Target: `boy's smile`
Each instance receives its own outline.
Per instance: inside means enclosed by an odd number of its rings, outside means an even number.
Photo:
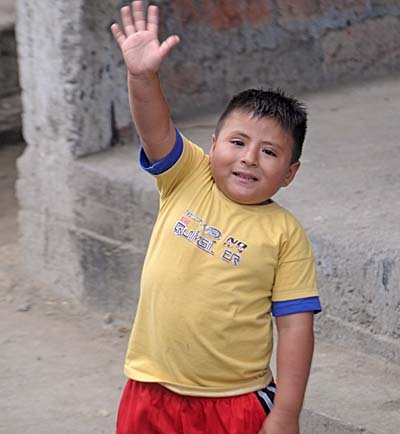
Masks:
[[[250,114],[236,110],[228,116],[219,132],[217,137],[213,135],[210,153],[210,164],[212,175],[218,187],[228,198],[240,204],[259,204],[272,197],[282,187],[289,185],[300,166],[299,162],[291,164],[293,139],[290,133],[284,130],[274,118],[255,118]]]

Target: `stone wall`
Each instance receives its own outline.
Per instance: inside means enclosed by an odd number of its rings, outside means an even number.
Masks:
[[[340,0],[255,0],[250,2],[241,0],[206,0],[202,1],[179,0],[163,4],[165,33],[178,33],[183,40],[164,70],[164,83],[177,115],[215,104],[219,106],[226,101],[233,92],[253,85],[278,86],[291,91],[314,90],[327,85],[334,85],[344,81],[364,79],[398,71],[400,63],[400,47],[398,36],[400,32],[400,3],[395,1]]]

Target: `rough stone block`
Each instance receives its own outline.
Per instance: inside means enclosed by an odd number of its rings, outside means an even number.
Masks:
[[[180,64],[178,68],[174,64],[171,68],[170,65],[166,65],[162,72],[163,80],[167,83],[169,92],[174,93],[181,93],[189,96],[193,96],[197,94],[201,91],[201,86],[203,78],[202,66],[196,63],[188,62],[186,63]]]
[[[83,291],[81,299],[85,304],[94,307],[97,311],[108,312],[117,312],[131,316],[135,311],[137,305],[139,294],[140,277],[144,256],[142,251],[138,251],[132,244],[111,242],[107,239],[93,235],[95,234],[76,231],[73,235],[74,242],[79,253],[79,265],[83,279],[82,283]]]
[[[44,142],[43,138],[47,137],[49,143],[60,137],[65,138],[63,145],[74,158],[112,147],[116,140],[115,135],[117,131],[131,124],[126,88],[126,73],[118,48],[111,35],[110,25],[118,16],[118,6],[109,2],[89,2],[78,0],[71,2],[54,1],[49,8],[45,1],[36,5],[24,0],[17,1],[19,19],[17,23],[21,78],[25,113],[24,118],[24,130],[30,141],[37,143]],[[51,28],[52,38],[47,37]]]
[[[225,30],[245,24],[258,26],[267,22],[271,19],[271,12],[269,3],[264,0],[257,0],[250,2],[239,0],[230,1],[226,0],[219,0],[215,1],[209,0],[205,0],[201,2],[196,2],[192,0],[177,0],[174,6],[179,18],[186,22],[188,21],[208,25],[217,30]]]
[[[62,294],[67,297],[71,297],[81,300],[83,295],[82,274],[79,264],[80,253],[76,249],[67,226],[62,222],[51,217],[31,210],[21,210],[19,214],[19,224],[23,229],[20,234],[21,257],[25,267],[35,280]]]
[[[74,169],[75,175],[71,184],[73,190],[74,216],[74,225],[81,230],[90,231],[102,237],[121,243],[133,243],[137,250],[145,252],[150,234],[150,230],[154,222],[158,209],[158,195],[153,178],[142,171],[137,165],[137,147],[126,146],[113,149],[102,155],[94,155],[78,161]]]
[[[277,0],[277,6],[278,10],[283,20],[303,20],[315,15],[319,13],[319,5],[317,0]]]
[[[25,263],[29,271],[39,280],[68,296],[73,296],[97,310],[131,314],[136,306],[139,288],[140,274],[151,230],[158,208],[158,196],[154,179],[140,170],[137,164],[137,147],[127,146],[114,148],[106,153],[90,156],[68,164],[61,170],[56,164],[53,168],[46,157],[42,160],[29,148],[19,162],[20,178],[17,185],[18,197],[22,207],[19,217],[22,230],[20,239]],[[48,170],[37,171],[39,163]],[[59,177],[58,181],[52,178],[56,172]]]
[[[343,79],[369,77],[397,71],[400,64],[400,49],[399,45],[400,23],[400,18],[396,17],[386,17],[355,24],[344,29],[330,31],[323,37],[321,42],[324,58],[323,65],[325,77],[330,81]]]
[[[140,274],[144,257],[144,251],[138,249],[131,243],[122,243],[76,227],[71,224],[50,218],[44,219],[40,214],[22,211],[19,216],[19,222],[24,228],[20,239],[22,256],[27,270],[35,279],[67,297],[72,297],[100,312],[117,312],[122,315],[132,315],[137,305],[139,290]]]
[[[325,239],[313,236],[312,240],[318,261],[321,283],[323,284],[324,298],[327,308],[327,314],[337,318],[341,318],[348,323],[357,325],[373,335],[385,336],[392,339],[398,339],[400,335],[400,294],[395,288],[400,279],[400,255],[398,251],[387,249],[382,253],[371,245],[370,249],[366,252],[366,240],[359,244],[343,245],[337,242],[330,242]]]
[[[331,9],[342,10],[352,10],[361,11],[368,7],[368,0],[320,0],[320,4],[321,12]]]
[[[400,5],[398,1],[399,0],[370,0],[371,7],[375,8],[376,7],[383,8],[385,11],[385,9],[390,12],[397,10],[397,12],[400,12]]]

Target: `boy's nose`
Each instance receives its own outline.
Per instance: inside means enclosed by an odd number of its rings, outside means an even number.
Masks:
[[[257,150],[249,148],[246,148],[244,152],[241,159],[241,163],[246,165],[249,166],[257,166],[258,160]]]

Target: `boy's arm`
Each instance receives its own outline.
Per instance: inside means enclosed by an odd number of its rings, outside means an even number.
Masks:
[[[299,434],[299,417],[303,403],[306,386],[310,370],[314,346],[313,321],[313,312],[300,313],[276,317],[276,321],[278,332],[277,363],[277,390],[272,411],[267,418],[259,434]]]
[[[164,42],[160,43],[158,36],[158,6],[149,6],[146,20],[142,1],[133,1],[132,7],[126,6],[121,9],[123,31],[117,23],[112,25],[111,30],[122,52],[127,69],[129,98],[132,117],[148,160],[153,163],[162,159],[169,154],[175,144],[176,134],[170,115],[168,104],[162,91],[158,73],[162,64],[172,50],[180,41],[178,36],[174,35],[167,38]]]

